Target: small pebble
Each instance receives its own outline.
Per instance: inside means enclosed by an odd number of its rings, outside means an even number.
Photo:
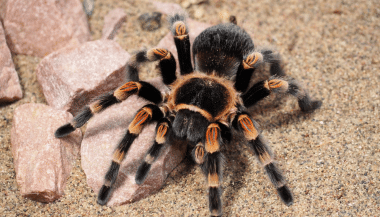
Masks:
[[[85,13],[89,16],[91,16],[93,12],[94,8],[94,0],[84,0],[83,2],[83,6]]]
[[[161,20],[162,14],[159,12],[154,12],[152,13],[145,13],[141,15],[138,19],[140,23],[142,29],[146,31],[153,31],[159,29],[161,26]]]

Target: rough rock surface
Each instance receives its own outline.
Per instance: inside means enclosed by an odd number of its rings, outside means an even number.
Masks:
[[[18,75],[15,69],[11,54],[6,42],[5,38],[5,34],[0,20],[0,102],[11,102],[22,98],[23,94],[22,95],[22,90],[20,85]]]
[[[82,137],[82,132],[78,129],[69,136],[64,139],[56,139],[53,132],[60,126],[71,120],[72,115],[67,112],[56,110],[44,104],[38,104],[30,103],[21,105],[15,109],[11,135],[12,151],[16,174],[16,179],[21,195],[30,199],[42,202],[51,202],[59,198],[63,195],[66,181],[70,174],[73,160],[79,155],[79,148]]]
[[[145,13],[139,16],[138,20],[140,24],[140,27],[145,31],[154,31],[160,28],[161,26],[161,21],[162,13],[158,12],[153,12],[151,13]]]
[[[104,181],[104,177],[111,163],[113,152],[126,131],[130,122],[131,122],[138,109],[139,109],[148,102],[136,96],[131,96],[129,99],[117,105],[111,107],[96,116],[89,122],[81,147],[81,157],[82,167],[86,175],[88,184],[97,194]],[[116,187],[107,205],[112,206],[128,203],[144,198],[162,187],[168,174],[180,163],[184,156],[186,148],[186,145],[175,142],[170,146],[161,151],[161,155],[153,165],[144,183],[140,186],[135,183],[135,175],[138,167],[149,148],[153,145],[155,132],[155,124],[150,124],[144,128],[142,132],[132,145],[124,161],[122,162],[120,172],[116,181]],[[158,77],[150,82],[162,90],[164,86]]]
[[[72,40],[77,40],[83,42],[90,40],[90,33],[88,23],[80,1],[78,0],[30,0],[26,1],[22,0],[8,0],[2,7],[1,11],[5,11],[5,15],[3,18],[5,31],[9,39],[10,49],[17,54],[25,54],[43,57],[63,47]]]
[[[116,34],[117,31],[126,20],[126,16],[127,16],[123,9],[119,8],[117,8],[112,10],[105,16],[104,21],[104,23],[102,31],[102,39],[108,39],[112,40]]]
[[[130,55],[115,42],[111,40],[99,40],[84,43],[79,46],[66,47],[49,55],[42,60],[37,68],[37,78],[43,90],[46,100],[51,107],[68,111],[74,115],[94,97],[114,89],[126,81],[125,70],[125,65]]]
[[[153,5],[157,8],[158,11],[164,14],[171,15],[173,15],[177,13],[182,14],[187,14],[185,10],[178,4],[172,3],[168,3],[156,1],[152,1]]]

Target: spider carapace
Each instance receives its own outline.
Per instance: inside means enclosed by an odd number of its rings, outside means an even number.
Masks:
[[[56,137],[63,137],[85,124],[93,115],[102,111],[115,103],[119,103],[134,94],[146,99],[151,102],[140,109],[130,124],[124,136],[120,141],[115,151],[103,185],[98,194],[98,204],[105,205],[111,196],[112,189],[118,175],[120,165],[134,140],[140,133],[145,125],[152,122],[157,122],[155,140],[138,169],[135,180],[137,184],[143,183],[151,167],[164,147],[169,144],[168,136],[173,136],[187,141],[192,147],[192,156],[195,162],[200,165],[205,175],[209,194],[209,208],[211,216],[218,216],[222,215],[221,183],[223,160],[223,147],[231,141],[233,128],[245,137],[246,144],[250,147],[275,187],[282,201],[287,205],[291,205],[293,201],[292,193],[286,184],[285,178],[277,167],[270,149],[262,135],[258,125],[246,110],[271,93],[286,93],[296,97],[301,110],[305,112],[311,112],[320,107],[322,101],[312,100],[307,91],[295,80],[286,76],[281,66],[281,61],[279,55],[268,49],[256,49],[250,36],[242,29],[233,23],[216,25],[205,30],[195,39],[193,46],[193,55],[194,69],[191,62],[190,45],[188,29],[183,15],[175,15],[169,19],[178,55],[178,60],[180,67],[180,77],[176,76],[176,62],[171,52],[162,48],[139,51],[131,57],[127,64],[127,72],[130,81],[113,91],[96,98],[68,123],[59,128],[55,133]],[[170,90],[163,93],[150,84],[139,79],[139,65],[144,62],[157,61],[163,82]],[[255,70],[263,64],[269,64],[271,77],[250,86],[250,80]]]

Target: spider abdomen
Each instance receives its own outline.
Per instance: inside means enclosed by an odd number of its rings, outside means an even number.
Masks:
[[[236,73],[244,55],[246,55],[254,49],[253,41],[247,32],[238,26],[233,24],[220,24],[209,28],[204,31],[194,40],[193,49],[193,56],[195,65],[195,69],[207,73],[215,73],[219,76],[231,77]]]

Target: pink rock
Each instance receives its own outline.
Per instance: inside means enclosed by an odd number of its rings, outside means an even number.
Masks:
[[[157,8],[158,11],[164,14],[171,15],[173,15],[177,13],[185,15],[187,13],[183,9],[179,4],[171,3],[167,3],[155,1],[152,1],[153,5]]]
[[[102,32],[102,39],[108,39],[112,40],[116,34],[117,30],[121,27],[122,23],[126,21],[126,16],[127,16],[123,9],[119,8],[117,8],[112,10],[105,16],[104,20],[104,24]]]
[[[196,21],[189,18],[187,18],[186,22],[188,26],[189,30],[189,34],[191,47],[194,41],[194,40],[202,31],[211,26],[212,25]],[[160,48],[165,48],[169,50],[173,55],[177,61],[177,71],[179,71],[178,56],[176,47],[174,41],[173,36],[171,32],[170,32],[158,43],[157,47]]]
[[[109,108],[96,116],[88,123],[86,132],[81,147],[81,156],[82,168],[86,174],[88,185],[97,193],[103,184],[105,175],[108,170],[111,163],[113,152],[126,132],[129,124],[133,119],[135,114],[143,106],[148,102],[136,96],[132,96],[123,102]],[[116,181],[116,186],[107,205],[112,206],[119,205],[142,199],[155,192],[162,187],[168,174],[180,163],[185,154],[186,148],[186,144],[176,142],[162,150],[160,157],[154,162],[150,171],[144,183],[140,185],[135,184],[135,175],[138,167],[149,148],[153,145],[155,134],[155,124],[150,124],[144,128],[142,132],[132,145],[120,167],[120,172]],[[162,90],[163,86],[162,82],[159,77],[149,82]]]
[[[33,55],[43,57],[67,45],[70,41],[75,39],[82,43],[90,39],[90,32],[86,16],[83,10],[80,0],[30,0],[26,1],[22,0],[9,0],[1,7],[5,7],[5,15],[3,18],[5,31],[9,39],[10,49],[17,54],[22,54]]]
[[[10,102],[21,99],[23,95],[22,92],[18,77],[12,58],[10,51],[6,43],[4,29],[3,31],[1,20],[0,22],[0,103],[5,102]]]
[[[63,195],[66,181],[70,174],[72,166],[72,163],[79,154],[79,148],[82,137],[82,132],[78,129],[69,136],[64,139],[56,139],[54,135],[55,130],[72,119],[72,115],[67,112],[56,110],[46,105],[30,103],[21,105],[15,109],[11,132],[11,137],[12,151],[16,173],[16,178],[20,191],[21,195],[30,199],[42,202],[51,202],[59,198]]]
[[[0,21],[2,21],[4,19],[6,10],[6,7],[8,0],[0,0]]]
[[[126,81],[125,69],[125,65],[130,56],[127,52],[120,47],[116,42],[109,40],[99,40],[84,43],[79,46],[66,47],[47,56],[40,62],[37,68],[37,78],[42,88],[46,99],[49,105],[55,108],[68,111],[74,115],[93,98],[101,94],[115,89]]]

